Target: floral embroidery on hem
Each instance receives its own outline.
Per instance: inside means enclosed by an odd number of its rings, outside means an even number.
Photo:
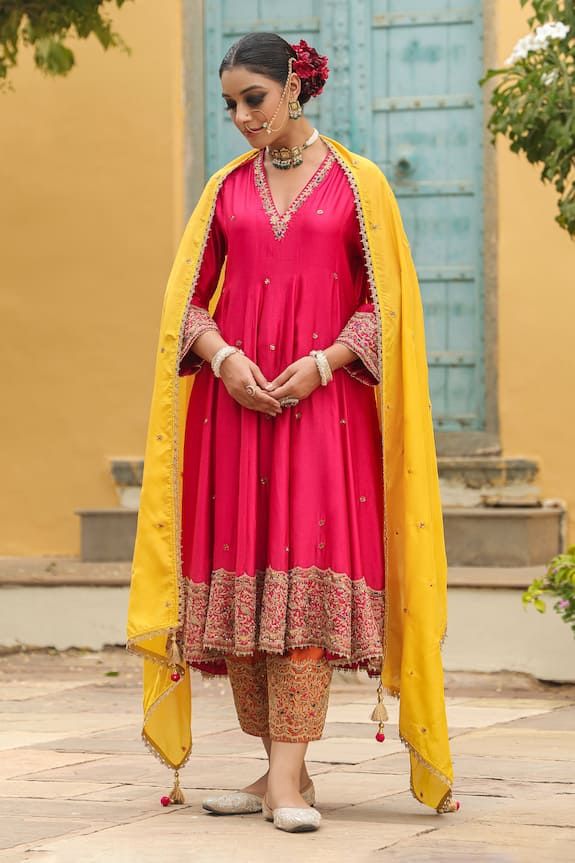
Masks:
[[[352,580],[349,575],[328,569],[295,567],[288,572],[269,568],[254,575],[238,574],[222,568],[212,572],[210,585],[186,580],[185,615],[181,636],[184,657],[188,663],[213,665],[226,655],[251,655],[257,650],[272,654],[281,653],[290,648],[314,645],[324,647],[331,665],[375,668],[381,667],[384,611],[384,591],[370,588],[363,578]]]

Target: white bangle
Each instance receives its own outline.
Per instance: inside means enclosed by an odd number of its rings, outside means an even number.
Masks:
[[[222,376],[220,370],[222,362],[230,355],[236,352],[245,353],[241,349],[235,346],[225,344],[215,353],[210,362],[211,367],[215,377],[218,378]]]
[[[309,352],[314,359],[319,372],[322,386],[326,386],[333,378],[333,373],[326,355],[323,350],[313,350]]]

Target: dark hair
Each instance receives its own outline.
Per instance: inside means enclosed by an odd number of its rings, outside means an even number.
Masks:
[[[297,58],[297,54],[291,44],[277,34],[265,32],[253,32],[242,37],[229,48],[220,64],[219,77],[225,71],[237,66],[242,66],[252,72],[263,75],[284,86],[287,79],[289,57]],[[306,87],[306,83],[303,79],[299,102],[304,105],[312,95]]]

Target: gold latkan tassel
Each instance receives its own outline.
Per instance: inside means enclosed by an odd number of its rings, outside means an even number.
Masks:
[[[172,632],[168,639],[166,647],[166,658],[171,670],[171,680],[176,683],[179,682],[182,677],[181,670],[183,666],[181,652],[178,645],[175,632]]]
[[[383,742],[385,739],[384,728],[384,724],[388,719],[388,714],[383,699],[383,685],[380,681],[377,691],[378,697],[378,701],[371,714],[371,720],[379,723],[378,730],[375,737],[378,742]]]
[[[169,665],[182,665],[182,659],[180,650],[177,641],[175,632],[172,632],[168,639],[166,650],[166,656]]]
[[[183,804],[185,801],[185,797],[181,788],[179,780],[179,772],[177,769],[175,772],[175,779],[173,788],[169,796],[173,804]]]
[[[179,780],[179,772],[176,768],[175,773],[175,779],[173,788],[169,796],[163,796],[160,800],[161,804],[165,807],[171,804],[181,804],[185,803],[185,797],[181,788]]]

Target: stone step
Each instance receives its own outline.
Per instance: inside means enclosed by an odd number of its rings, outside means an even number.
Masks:
[[[441,456],[437,459],[439,477],[450,482],[458,482],[469,487],[477,488],[490,486],[494,487],[515,484],[529,484],[535,481],[539,472],[539,465],[536,460],[520,457],[488,456]]]
[[[488,567],[492,566],[511,567],[527,567],[545,564],[563,549],[566,511],[561,504],[532,507],[456,507],[444,506],[443,510],[447,556],[450,566]]]
[[[535,482],[539,472],[539,464],[533,459],[491,456],[487,457],[438,457],[438,470],[443,504],[447,506],[539,506],[541,502],[541,493]]]
[[[565,509],[559,505],[543,505],[538,507],[513,508],[507,507],[444,507],[444,526],[448,561],[451,566],[488,566],[525,567],[545,564],[562,549]],[[107,509],[89,509],[75,510],[81,519],[81,560],[86,561],[126,561],[132,558],[137,522],[137,510],[119,507]]]
[[[533,483],[536,479],[539,471],[539,465],[536,460],[521,457],[485,456],[445,456],[437,458],[439,477],[453,483],[458,482],[467,486],[476,488],[490,486],[494,487],[518,483],[523,484]],[[131,487],[141,485],[143,472],[143,457],[109,459],[111,472],[117,485],[121,487]]]
[[[114,458],[110,459],[110,468],[113,480],[115,484],[120,505],[125,508],[138,510],[143,474],[144,460],[140,457],[135,458]]]
[[[438,470],[443,504],[450,506],[539,506],[541,502],[541,492],[535,483],[539,470],[538,462],[532,459],[494,456],[484,457],[473,456],[468,457],[438,457]],[[130,509],[138,509],[143,470],[143,458],[115,458],[110,460],[110,468],[121,506]]]
[[[122,507],[96,509],[77,509],[74,513],[80,516],[81,529],[81,549],[80,556],[82,561],[93,562],[118,561],[131,561],[133,554],[136,532],[138,510]]]

